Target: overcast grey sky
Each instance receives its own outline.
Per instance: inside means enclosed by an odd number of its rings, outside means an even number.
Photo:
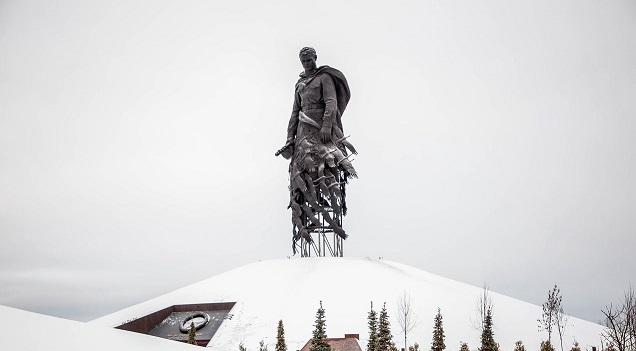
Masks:
[[[342,69],[349,81],[353,96],[342,123],[360,153],[355,162],[361,178],[348,187],[349,214],[345,223],[350,235],[344,248],[347,256],[380,256],[475,285],[489,284],[494,291],[539,304],[553,283],[561,285],[567,313],[598,322],[601,308],[636,280],[636,185],[636,2],[588,0],[478,1],[208,1],[2,1],[0,12],[0,303],[84,321],[258,259],[290,255],[290,216],[287,210],[287,162],[272,153],[283,144],[297,76],[301,69],[296,52],[305,45],[317,48],[319,63]]]

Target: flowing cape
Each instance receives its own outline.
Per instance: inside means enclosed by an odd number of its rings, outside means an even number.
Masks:
[[[324,73],[329,74],[334,82],[336,93],[338,111],[337,112],[337,124],[341,131],[343,128],[341,119],[344,112],[347,106],[351,96],[350,91],[347,80],[342,72],[334,68],[325,65],[317,68],[317,70],[313,76],[312,80],[320,74]],[[302,73],[300,77],[304,77],[304,73]]]

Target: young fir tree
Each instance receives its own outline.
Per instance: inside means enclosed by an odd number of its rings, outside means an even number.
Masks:
[[[310,351],[331,351],[330,345],[326,341],[327,335],[326,335],[325,312],[322,306],[322,300],[316,314],[315,328],[313,332],[311,342]]]
[[[514,351],[525,351],[525,347],[522,342],[522,341],[518,340],[520,341],[516,341],[515,344]]]
[[[541,342],[540,351],[555,351],[554,347],[551,345],[550,341],[543,341]]]
[[[366,351],[377,351],[378,342],[378,338],[377,313],[373,309],[373,304],[371,301],[371,308],[368,314],[369,337],[367,346]]]
[[[460,343],[460,347],[459,351],[470,351],[470,350],[467,343],[463,342]]]
[[[484,322],[484,328],[482,332],[481,339],[481,346],[478,351],[499,351],[499,346],[494,340],[494,334],[492,328],[493,324],[492,319],[492,314],[491,309],[487,309],[486,316]]]
[[[280,319],[278,324],[277,331],[277,341],[275,349],[275,351],[287,351],[287,348],[285,340],[284,331],[283,321],[281,320]]]
[[[581,351],[581,349],[578,342],[576,341],[575,340],[573,347],[572,346],[571,351]]]
[[[239,347],[239,351],[247,351],[247,349],[242,342],[241,344],[240,342]]]
[[[268,351],[268,348],[266,344],[265,346],[264,340],[261,340],[259,343],[259,351]]]
[[[195,345],[196,343],[196,330],[193,322],[191,322],[190,327],[188,333],[188,344],[192,344]]]
[[[419,351],[419,345],[416,341],[413,346],[409,346],[408,351]]]
[[[433,341],[432,339],[431,351],[443,351],[446,346],[444,342],[445,337],[443,327],[443,319],[441,313],[441,311],[438,307],[438,312],[434,318]]]
[[[378,339],[376,351],[390,351],[393,344],[392,336],[390,328],[390,323],[388,318],[388,314],[386,308],[386,303],[384,303],[383,307],[380,313],[378,325]]]

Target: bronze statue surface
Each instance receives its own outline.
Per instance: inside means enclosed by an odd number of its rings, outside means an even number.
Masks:
[[[291,160],[289,168],[290,186],[290,206],[292,213],[293,249],[296,254],[296,242],[301,239],[311,242],[311,231],[332,232],[344,240],[347,236],[342,226],[342,216],[346,215],[345,186],[350,177],[357,178],[357,174],[348,156],[358,153],[344,134],[341,120],[350,98],[350,90],[344,74],[336,69],[326,66],[316,67],[317,54],[313,48],[303,48],[300,52],[299,57],[304,69],[295,87],[295,97],[291,116],[288,124],[286,144],[275,154]]]

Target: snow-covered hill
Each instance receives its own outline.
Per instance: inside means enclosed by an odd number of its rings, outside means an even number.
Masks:
[[[364,258],[301,258],[262,261],[241,267],[92,321],[91,324],[113,327],[171,305],[192,303],[235,302],[232,319],[225,321],[207,347],[220,351],[237,350],[240,342],[254,350],[260,340],[264,340],[272,349],[275,342],[276,325],[279,319],[284,321],[289,350],[298,350],[310,338],[316,310],[321,299],[326,310],[328,336],[341,337],[346,333],[359,333],[364,346],[367,335],[366,317],[370,301],[374,301],[377,311],[385,301],[390,312],[394,339],[400,348],[403,343],[395,316],[397,300],[405,291],[409,294],[419,321],[409,340],[418,342],[426,349],[430,343],[434,315],[438,307],[443,313],[447,350],[458,350],[460,341],[468,342],[471,349],[477,349],[480,334],[475,328],[475,302],[481,292],[480,288],[441,277],[406,265],[383,260]],[[537,319],[540,315],[540,307],[493,292],[495,339],[500,343],[502,351],[512,350],[515,341],[522,340],[529,351],[537,350],[544,335],[537,331]],[[575,338],[584,348],[598,345],[601,326],[590,322],[571,317],[565,330],[564,347],[569,349]]]
[[[195,351],[199,348],[183,343],[175,342],[146,335],[132,333],[116,329],[102,327],[25,311],[4,306],[0,306],[0,350],[9,351],[110,351],[118,350],[137,351],[151,350],[156,351]]]

